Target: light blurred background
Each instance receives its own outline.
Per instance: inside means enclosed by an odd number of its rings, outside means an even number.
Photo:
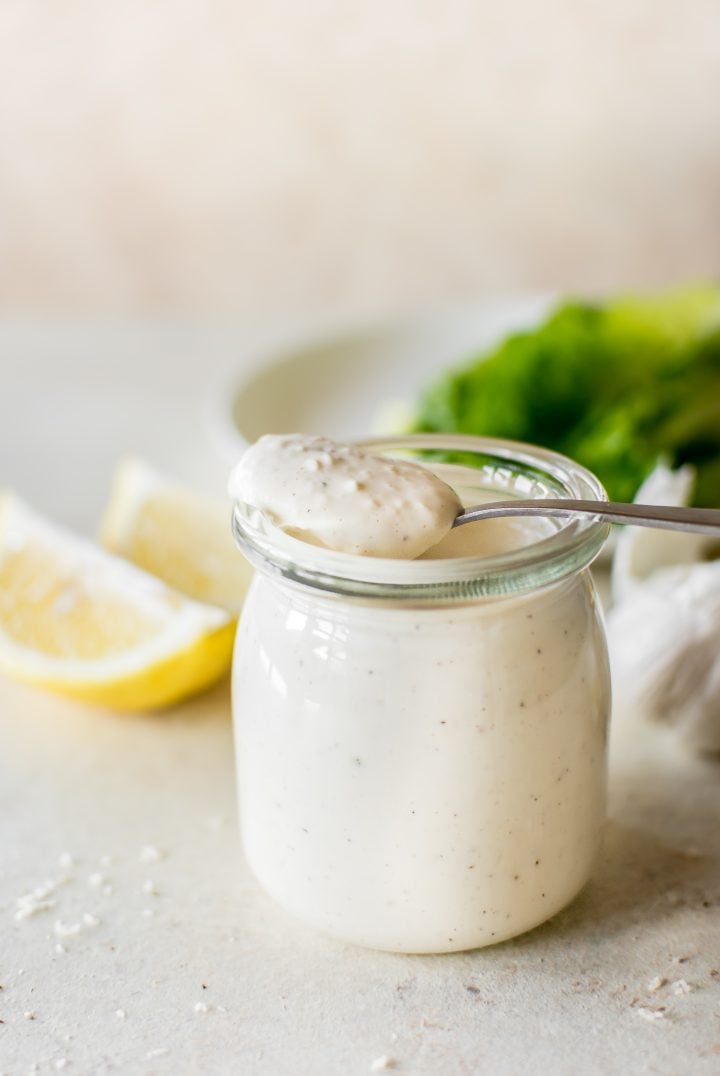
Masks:
[[[716,0],[608,0],[578,4],[569,0],[387,0],[363,3],[277,0],[2,0],[0,7],[0,312],[101,316],[172,315],[257,322],[321,313],[361,316],[517,292],[556,289],[590,293],[716,276],[720,262],[720,8]]]

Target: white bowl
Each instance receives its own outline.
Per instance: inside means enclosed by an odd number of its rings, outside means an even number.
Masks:
[[[226,463],[232,465],[245,447],[263,434],[296,432],[322,434],[344,440],[372,433],[389,432],[404,409],[407,413],[416,404],[420,391],[440,373],[471,358],[511,331],[532,326],[548,312],[550,297],[537,297],[489,302],[469,308],[390,322],[367,328],[299,341],[248,356],[241,371],[225,375],[211,387],[206,406],[207,428],[213,444]]]

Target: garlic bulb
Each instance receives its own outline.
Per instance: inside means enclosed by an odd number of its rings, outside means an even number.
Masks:
[[[614,604],[608,615],[608,636],[615,695],[621,711],[631,711],[672,726],[680,738],[698,752],[720,752],[720,561],[703,560],[714,540],[705,536],[629,527],[619,536],[611,575]],[[688,466],[674,472],[660,464],[642,486],[636,498],[639,503],[688,504],[695,472]]]
[[[705,535],[639,527],[625,527],[618,536],[612,571],[612,593],[614,602],[621,601],[628,597],[637,585],[647,579],[659,568],[676,564],[691,563],[701,560],[705,549],[712,540]],[[634,499],[636,503],[681,506],[689,505],[695,478],[695,469],[688,464],[674,471],[661,462],[654,469],[639,489]]]
[[[720,561],[659,569],[644,582],[637,584],[631,596],[614,607],[608,615],[608,634],[615,695],[623,709],[632,710],[673,726],[680,737],[691,747],[702,752],[720,752]]]

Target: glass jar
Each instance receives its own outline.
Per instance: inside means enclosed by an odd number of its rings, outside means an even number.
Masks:
[[[554,915],[575,896],[589,877],[604,818],[609,676],[602,617],[588,568],[607,538],[608,526],[591,517],[543,523],[532,533],[526,521],[503,533],[503,549],[411,561],[359,557],[312,546],[282,533],[243,504],[235,504],[234,527],[237,543],[257,568],[238,629],[233,674],[233,695],[241,826],[248,864],[270,895],[286,909],[322,930],[363,946],[403,952],[446,952],[488,945],[528,930]],[[421,435],[363,442],[375,452],[417,457],[455,487],[465,505],[515,496],[606,497],[598,479],[565,457],[530,446],[481,438]]]

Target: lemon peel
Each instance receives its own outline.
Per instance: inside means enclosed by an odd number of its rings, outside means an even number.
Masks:
[[[166,706],[208,687],[227,671],[231,661],[235,622],[225,610],[188,599],[149,574],[39,516],[12,493],[0,494],[0,667],[11,676],[58,693],[118,710],[145,710]]]

